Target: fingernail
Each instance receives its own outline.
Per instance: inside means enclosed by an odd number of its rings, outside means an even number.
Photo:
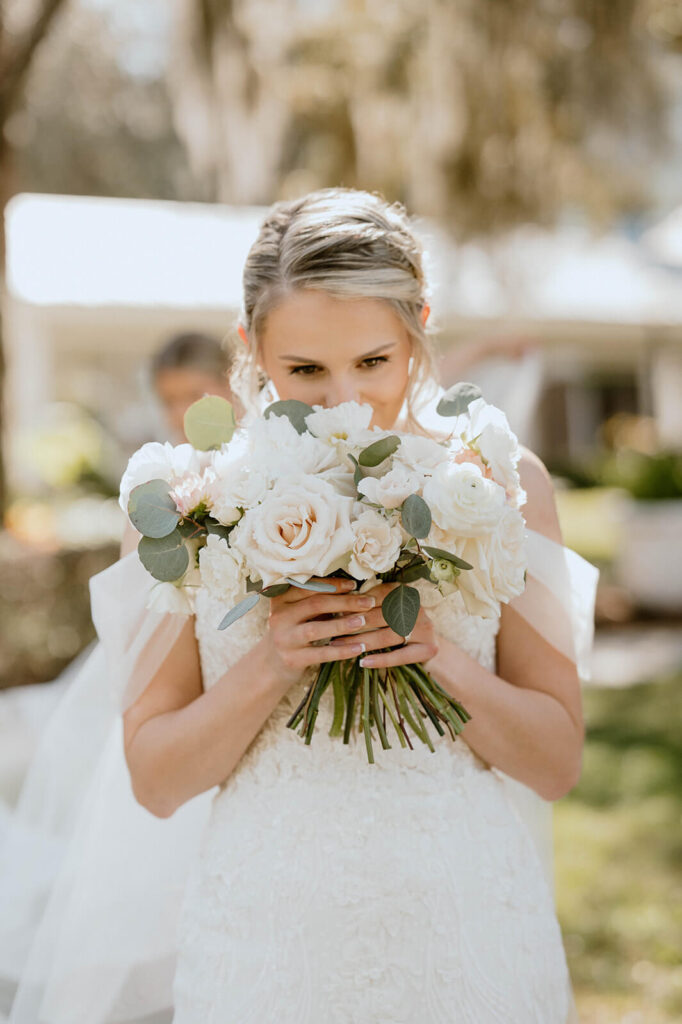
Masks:
[[[368,596],[359,599],[358,604],[359,607],[367,609],[370,609],[374,607],[376,603],[376,599],[374,597]]]
[[[370,657],[363,658],[359,660],[359,665],[362,667],[370,667],[374,664],[373,660],[370,655]],[[364,644],[363,647],[364,650]]]
[[[355,628],[359,627],[364,626],[366,621],[364,616],[358,615],[350,618],[347,624],[349,628]]]
[[[365,652],[366,648],[365,644],[362,643],[360,644],[351,645],[350,650],[351,654],[361,654]]]

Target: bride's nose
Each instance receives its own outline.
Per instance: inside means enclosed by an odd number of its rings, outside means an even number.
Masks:
[[[347,377],[332,379],[328,384],[325,403],[328,408],[345,402],[353,401],[360,402],[361,400],[357,383],[354,379]]]

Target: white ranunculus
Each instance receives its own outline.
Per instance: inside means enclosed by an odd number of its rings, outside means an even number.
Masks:
[[[423,477],[419,472],[410,469],[399,462],[395,462],[392,468],[379,477],[367,476],[360,480],[357,489],[362,494],[372,503],[388,509],[400,507],[408,496],[421,490],[423,482]]]
[[[130,494],[135,487],[155,479],[165,480],[172,486],[180,482],[182,478],[188,474],[199,474],[208,461],[188,443],[181,444],[174,447],[170,443],[148,442],[131,456],[121,481],[119,503],[123,511],[127,514]]]
[[[171,582],[159,582],[152,588],[147,605],[148,609],[160,614],[175,614],[192,615],[194,608],[194,594],[192,590],[186,589]]]
[[[314,412],[308,415],[306,422],[309,431],[316,437],[330,444],[340,441],[352,444],[361,443],[368,431],[373,414],[373,408],[368,404],[360,404],[354,401],[349,401],[333,407],[327,408],[320,406],[313,406]]]
[[[211,595],[229,605],[235,602],[243,592],[247,576],[246,568],[240,554],[229,547],[224,540],[213,534],[209,534],[206,545],[199,552],[199,570],[201,582]]]
[[[494,480],[503,487],[515,505],[520,506],[525,500],[525,494],[521,489],[517,467],[521,454],[516,435],[512,432],[505,413],[495,406],[486,403],[482,397],[469,404],[467,412],[454,420],[453,433],[467,445],[480,453],[490,469]]]
[[[482,536],[491,532],[501,517],[505,504],[505,492],[497,483],[484,477],[479,467],[471,463],[460,464],[449,462],[438,467],[424,485],[423,496],[431,511],[434,523],[442,530],[455,536],[471,537]]]
[[[352,523],[353,541],[351,556],[348,568],[349,573],[358,580],[371,578],[377,573],[386,572],[392,569],[398,557],[402,543],[402,531],[398,523],[389,521],[386,517],[371,509],[367,509],[359,514]]]
[[[350,522],[351,499],[339,495],[329,483],[316,477],[306,476],[291,476],[278,482],[259,505],[247,511],[230,538],[231,547],[241,554],[248,568],[260,576],[265,586],[282,581],[286,576],[303,583],[313,576],[323,576],[340,566],[352,547],[353,537]]]

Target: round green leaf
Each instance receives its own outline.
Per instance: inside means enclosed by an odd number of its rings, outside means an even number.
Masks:
[[[187,570],[189,563],[189,553],[180,532],[176,530],[169,535],[162,538],[143,537],[138,544],[138,554],[143,565],[154,578],[162,582],[173,582],[181,578]]]
[[[408,635],[415,626],[420,608],[420,594],[414,587],[399,585],[387,595],[382,604],[382,611],[385,621],[393,631],[404,637]]]
[[[218,629],[223,630],[249,611],[257,604],[260,599],[260,594],[257,592],[252,592],[229,611],[219,624]]]
[[[128,504],[128,512],[131,522],[140,533],[149,538],[164,538],[173,532],[181,518],[174,501],[170,495],[170,489],[167,481],[155,479],[134,488],[131,492]]]
[[[273,403],[267,407],[264,413],[265,417],[268,418],[273,415],[287,417],[299,434],[303,434],[307,432],[306,417],[313,412],[312,407],[303,402],[296,400],[283,400]]]
[[[389,435],[373,443],[366,448],[359,454],[358,461],[361,466],[370,467],[376,467],[396,451],[400,444],[400,438],[395,435]]]
[[[403,504],[401,511],[401,520],[406,531],[412,536],[419,539],[426,537],[431,529],[432,517],[428,504],[421,496],[415,493],[407,497]]]
[[[194,448],[201,450],[207,450],[218,448],[229,441],[234,433],[235,423],[232,406],[226,399],[215,395],[207,395],[190,405],[184,416],[184,428],[187,439]]]
[[[452,417],[457,416],[467,411],[469,404],[483,395],[478,385],[467,382],[459,382],[447,390],[438,403],[436,410],[438,414],[444,417]]]
[[[458,569],[469,570],[473,568],[472,565],[461,558],[445,550],[438,548],[425,546],[424,549],[432,558],[446,560],[455,565]]]

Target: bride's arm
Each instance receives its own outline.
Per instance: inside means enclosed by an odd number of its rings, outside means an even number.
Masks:
[[[511,607],[503,605],[497,645],[497,672],[490,672],[454,643],[434,635],[424,614],[411,634],[413,641],[431,637],[438,645],[438,652],[428,663],[429,671],[445,690],[457,696],[472,716],[464,731],[468,745],[485,761],[524,783],[548,800],[559,799],[575,785],[580,775],[583,740],[583,728],[580,685],[575,665],[546,641]],[[522,483],[529,499],[523,511],[528,527],[560,543],[561,537],[551,481],[542,463],[528,452],[519,465]],[[408,647],[362,660],[367,665],[399,664],[412,660]]]
[[[337,579],[337,594],[309,595],[299,589],[272,599],[268,628],[262,640],[204,693],[193,619],[189,620],[161,666],[140,697],[124,714],[124,740],[126,756],[136,800],[158,817],[168,817],[187,800],[226,780],[279,701],[308,665],[357,656],[363,648],[349,635],[341,647],[310,647],[311,642],[359,629],[365,621],[355,621],[353,614],[374,604],[374,598],[347,592],[352,582]],[[319,615],[341,613],[340,618],[318,621]]]

